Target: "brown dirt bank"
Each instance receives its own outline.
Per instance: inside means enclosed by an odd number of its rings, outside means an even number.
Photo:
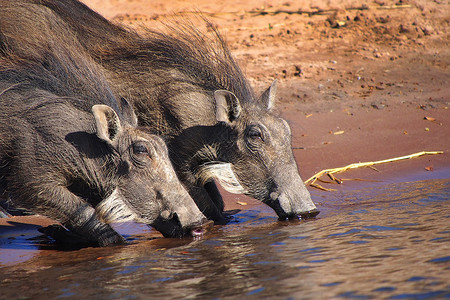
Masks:
[[[379,173],[367,168],[344,173],[338,177],[371,179],[390,182],[413,175],[413,179],[425,179],[437,176],[450,177],[450,89],[449,4],[445,1],[403,1],[377,0],[373,1],[347,0],[325,1],[288,0],[258,1],[254,0],[218,2],[201,0],[194,1],[138,0],[131,1],[103,0],[83,0],[86,4],[109,19],[136,28],[143,24],[152,27],[159,26],[159,22],[168,20],[173,12],[189,17],[192,10],[201,11],[217,25],[226,38],[234,54],[257,91],[265,89],[276,77],[279,81],[278,94],[278,110],[292,125],[294,151],[302,177],[306,179],[322,169],[344,166],[351,163],[386,159],[422,151],[442,150],[445,154],[425,157],[377,166]],[[20,237],[36,237],[36,225],[47,225],[50,220],[33,217],[17,217],[13,219],[0,219],[0,245],[13,244],[13,248],[1,247],[0,264],[11,255],[20,262],[21,248],[24,254],[37,251]],[[262,204],[243,196],[226,195],[226,209],[248,209],[254,207],[263,208]],[[339,188],[360,188],[370,183],[356,181],[343,183]],[[148,232],[147,237],[154,237],[156,232]],[[436,121],[424,120],[429,116]],[[426,171],[430,166],[434,171]]]

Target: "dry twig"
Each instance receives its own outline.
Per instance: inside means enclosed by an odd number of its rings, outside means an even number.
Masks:
[[[442,154],[444,151],[433,151],[431,152],[423,151],[421,152],[395,158],[377,161],[371,162],[354,163],[344,167],[328,169],[323,170],[317,173],[310,178],[305,181],[305,183],[317,188],[324,190],[328,190],[329,191],[334,189],[328,189],[323,187],[316,183],[316,181],[320,181],[325,182],[319,178],[325,174],[326,175],[335,182],[341,184],[342,180],[335,177],[333,174],[341,173],[350,169],[354,169],[364,167],[368,167],[372,168],[373,165],[381,164],[385,163],[414,158],[424,155],[429,155]]]

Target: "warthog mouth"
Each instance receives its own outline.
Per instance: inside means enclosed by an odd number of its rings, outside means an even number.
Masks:
[[[179,238],[189,236],[196,238],[202,237],[213,225],[213,221],[205,219],[199,222],[183,228],[180,222],[176,213],[174,213],[171,219],[166,219],[159,217],[150,225],[161,233],[164,237],[171,238]]]
[[[199,239],[203,237],[205,233],[209,231],[213,226],[214,225],[214,221],[210,220],[205,220],[201,225],[193,227],[190,231],[190,235],[195,239]]]
[[[288,214],[280,216],[279,215],[279,220],[281,221],[298,219],[301,220],[311,219],[316,217],[320,212],[316,207],[315,209],[297,214]]]
[[[302,200],[298,201],[291,201],[287,194],[282,192],[275,191],[270,193],[268,201],[264,202],[268,205],[276,212],[280,221],[297,219],[303,220],[313,218],[319,214],[320,212],[315,206],[310,197],[301,197]],[[306,195],[309,196],[309,193]]]

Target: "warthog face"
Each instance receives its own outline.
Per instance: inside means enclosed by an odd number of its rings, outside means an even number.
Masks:
[[[241,104],[238,98],[230,92],[221,90],[215,92],[216,108],[216,118],[224,126],[222,136],[233,142],[223,143],[218,154],[218,160],[227,163],[206,163],[202,168],[200,176],[204,178],[212,177],[219,181],[226,190],[233,193],[242,193],[257,199],[268,205],[275,210],[280,219],[293,218],[298,216],[305,218],[314,216],[319,213],[311,199],[310,195],[299,174],[291,147],[291,130],[286,121],[276,116],[271,112],[274,102],[276,87],[276,82],[261,96],[258,102]]]
[[[112,109],[103,105],[95,105],[93,110],[97,125],[97,135],[111,145],[119,155],[121,159],[118,168],[119,182],[117,187],[111,195],[95,207],[100,218],[107,222],[131,220],[150,224],[166,236],[181,236],[199,227],[205,219],[203,215],[199,210],[192,199],[179,181],[169,159],[166,145],[161,138],[145,132],[143,128],[137,128],[130,126],[123,127]]]

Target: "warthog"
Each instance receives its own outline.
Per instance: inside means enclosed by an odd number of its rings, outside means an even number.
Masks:
[[[89,57],[83,57],[80,52],[57,39],[49,40],[46,46],[23,46],[22,52],[11,49],[20,47],[11,36],[0,34],[0,194],[9,198],[13,205],[44,215],[59,221],[72,233],[65,236],[73,238],[73,242],[96,244],[103,246],[122,243],[126,240],[108,224],[112,222],[130,220],[150,224],[166,236],[180,236],[199,229],[205,218],[178,179],[169,159],[166,145],[162,139],[137,126],[137,119],[131,107],[125,99],[115,100],[101,74]],[[65,238],[61,231],[54,231],[58,238]],[[27,51],[34,55],[26,56]]]
[[[142,35],[113,24],[76,0],[29,0],[17,10],[9,10],[7,23],[20,24],[25,20],[39,20],[50,15],[55,22],[64,24],[65,32],[81,43],[90,56],[106,70],[107,79],[116,95],[126,97],[135,106],[140,124],[148,126],[167,139],[170,157],[178,175],[201,210],[210,219],[221,221],[224,203],[213,179],[218,181],[227,190],[234,193],[242,193],[260,200],[274,209],[280,219],[316,216],[318,212],[298,172],[291,148],[291,132],[288,123],[274,113],[276,81],[260,97],[256,96],[230,52],[225,42],[213,25],[208,23],[211,33],[207,35],[200,32],[188,21],[176,27],[168,26],[167,33],[156,32],[149,29]],[[32,44],[42,29],[34,27],[28,22],[23,39]],[[55,36],[62,33],[54,30]]]

